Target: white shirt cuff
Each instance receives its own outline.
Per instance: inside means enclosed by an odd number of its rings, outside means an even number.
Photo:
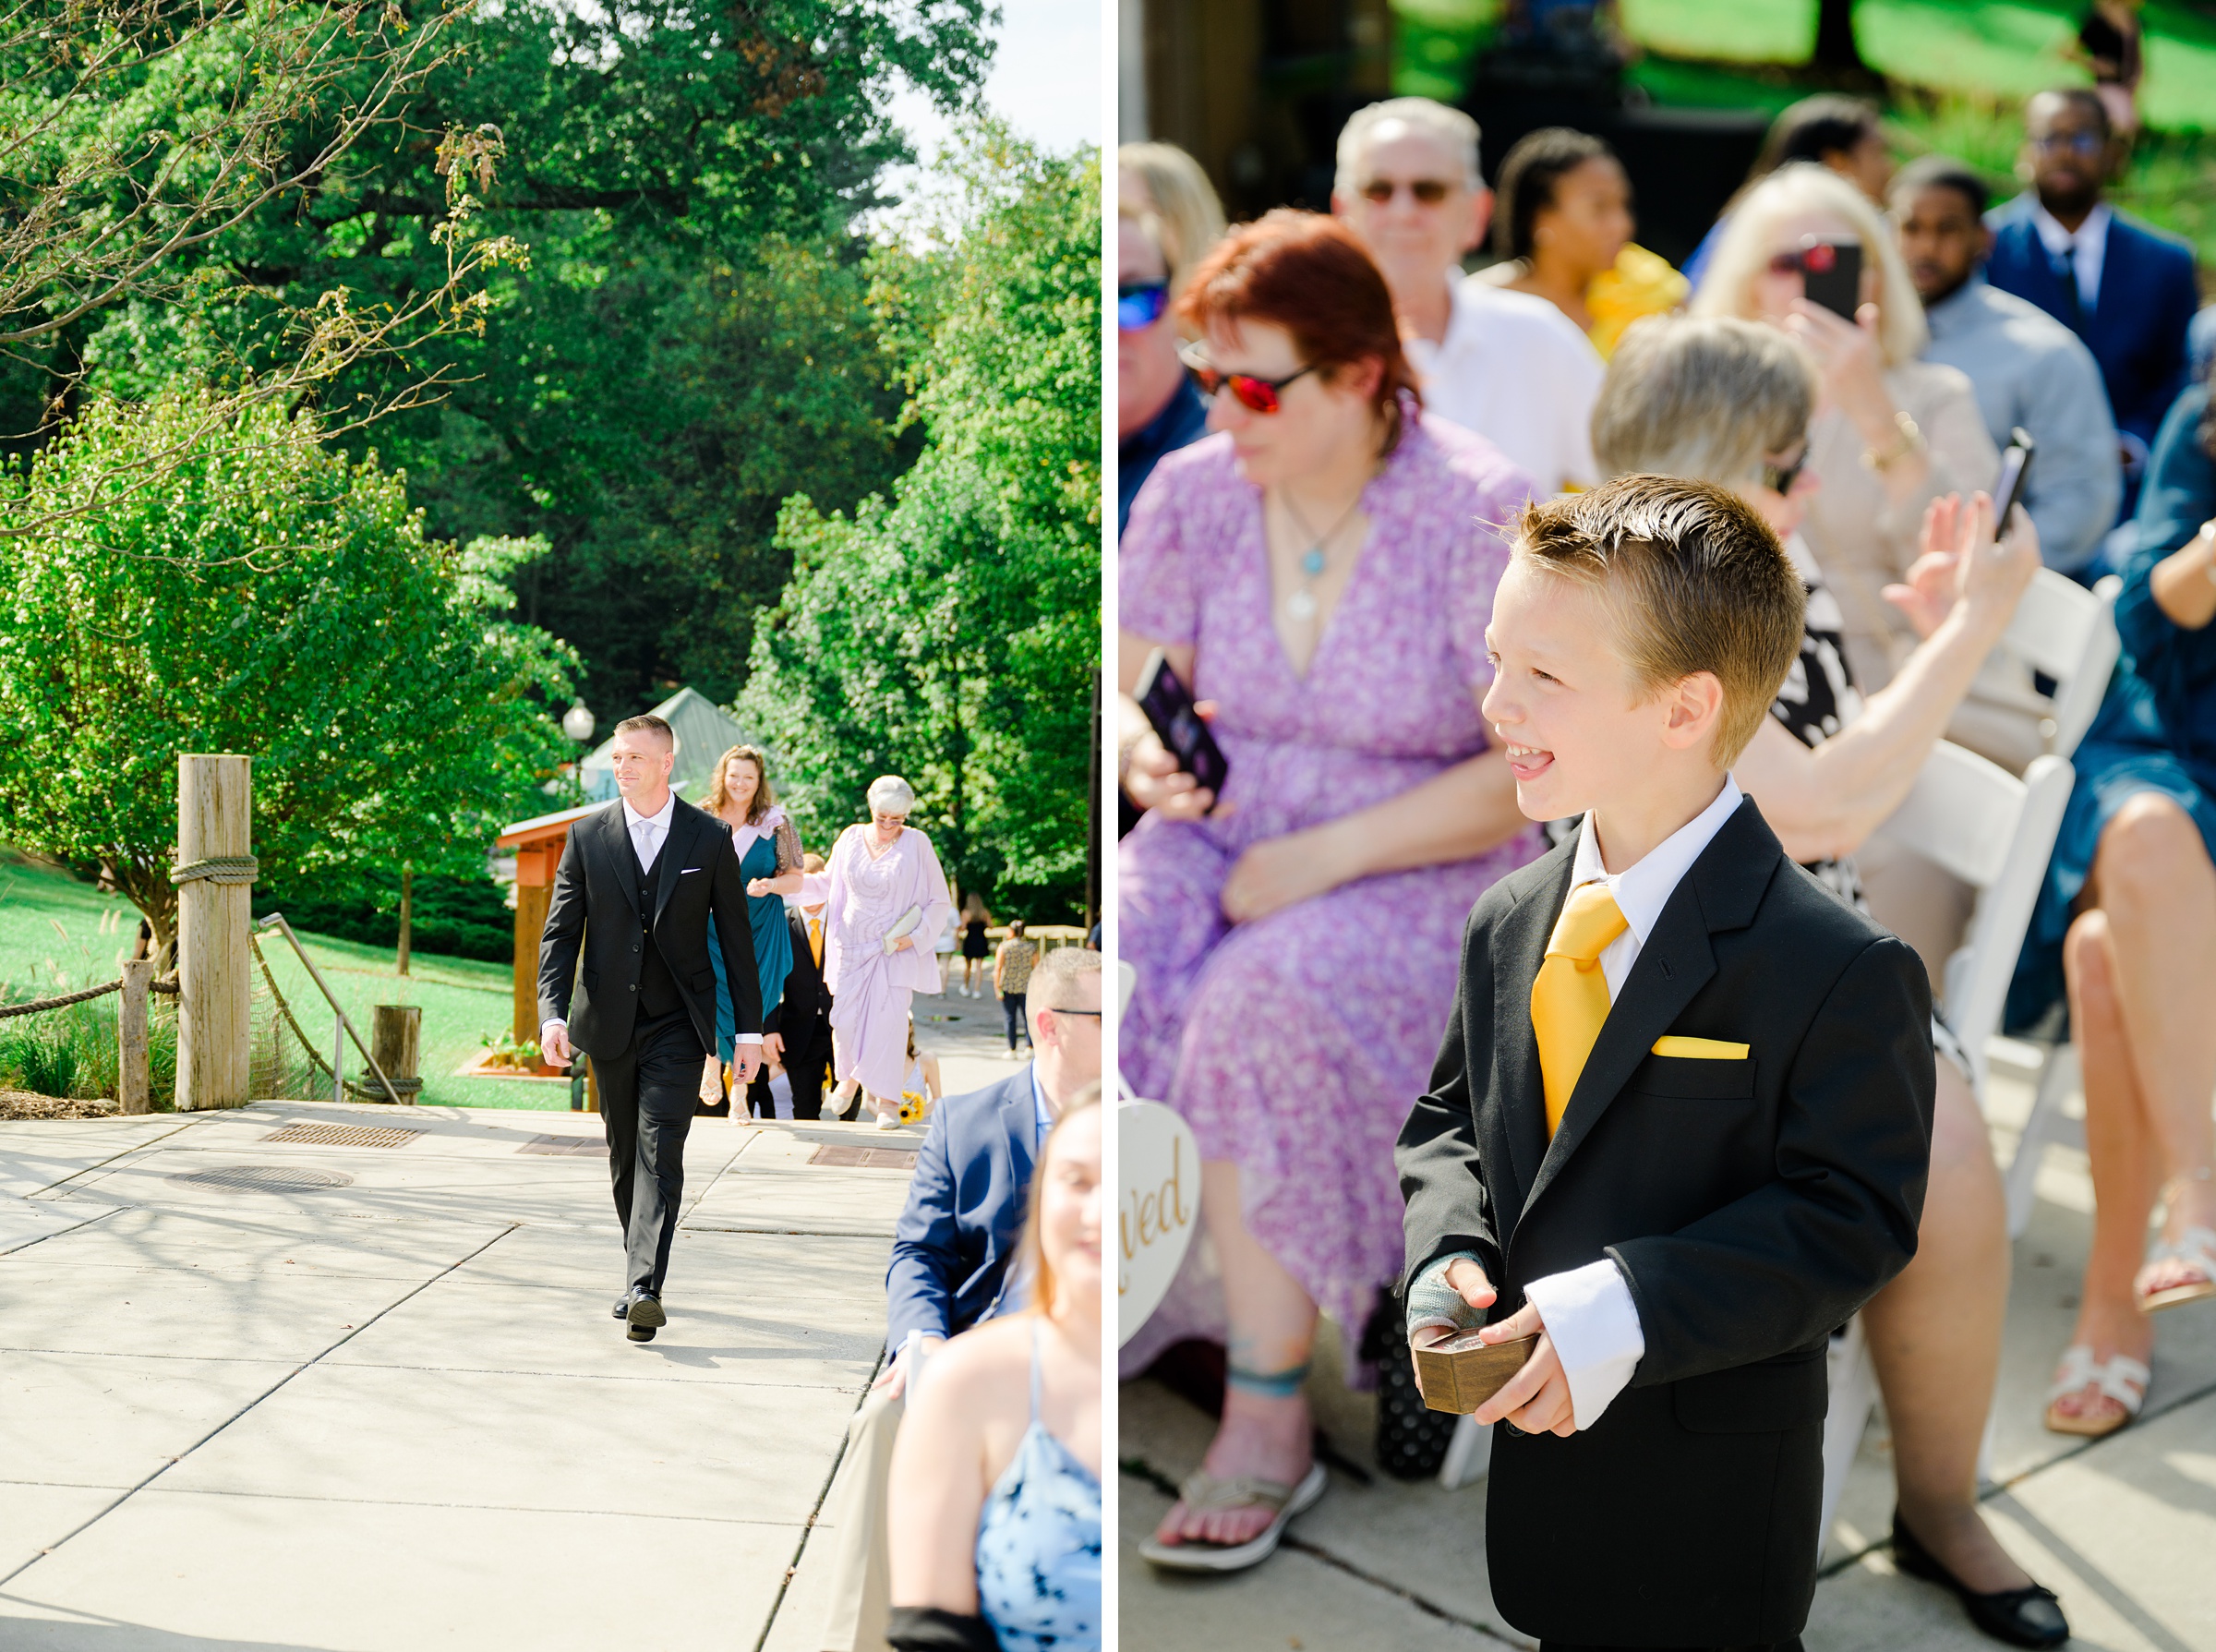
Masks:
[[[749,1044],[759,1046],[763,1042],[763,1035],[759,1034],[735,1033],[734,1037],[736,1044]]]
[[[1536,1309],[1563,1368],[1571,1395],[1575,1427],[1580,1432],[1594,1425],[1629,1381],[1644,1350],[1644,1333],[1627,1284],[1613,1260],[1606,1260],[1532,1282],[1525,1289],[1525,1298]]]

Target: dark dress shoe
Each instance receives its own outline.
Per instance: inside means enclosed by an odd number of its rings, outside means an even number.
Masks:
[[[656,1327],[633,1323],[627,1327],[627,1339],[632,1342],[643,1344],[651,1342],[656,1334]]]
[[[1948,1572],[1903,1523],[1897,1509],[1892,1527],[1896,1562],[1902,1572],[1949,1589],[1962,1601],[1972,1622],[1987,1635],[2026,1648],[2055,1647],[2069,1638],[2069,1629],[2054,1593],[2035,1584],[2024,1588],[1981,1594],[1973,1591]]]
[[[613,1305],[612,1317],[619,1320],[627,1320],[632,1298],[628,1292],[617,1299]]]
[[[626,1317],[636,1340],[648,1340],[644,1338],[636,1338],[635,1333],[643,1327],[649,1332],[667,1324],[667,1315],[657,1297],[645,1292],[636,1292],[630,1297]]]

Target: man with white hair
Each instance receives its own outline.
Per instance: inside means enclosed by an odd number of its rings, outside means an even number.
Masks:
[[[1570,320],[1547,300],[1500,289],[1463,275],[1460,259],[1485,238],[1493,201],[1480,174],[1478,126],[1466,115],[1428,99],[1405,97],[1369,105],[1355,115],[1340,135],[1332,206],[1369,249],[1388,282],[1411,361],[1421,375],[1426,412],[1475,430],[1531,476],[1542,498],[1597,480],[1588,426],[1605,368],[1596,352]]]

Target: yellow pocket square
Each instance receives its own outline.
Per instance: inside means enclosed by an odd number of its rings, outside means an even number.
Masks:
[[[1750,1044],[1679,1035],[1667,1035],[1656,1040],[1652,1048],[1653,1055],[1669,1057],[1715,1060],[1735,1060],[1747,1058],[1751,1051]]]

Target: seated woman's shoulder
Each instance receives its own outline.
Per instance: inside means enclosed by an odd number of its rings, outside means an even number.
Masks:
[[[974,1393],[987,1400],[998,1399],[1000,1387],[1012,1384],[1022,1389],[1021,1402],[1028,1404],[1031,1340],[1030,1316],[1018,1314],[985,1321],[957,1335],[933,1355],[924,1369],[924,1384],[944,1393]]]

